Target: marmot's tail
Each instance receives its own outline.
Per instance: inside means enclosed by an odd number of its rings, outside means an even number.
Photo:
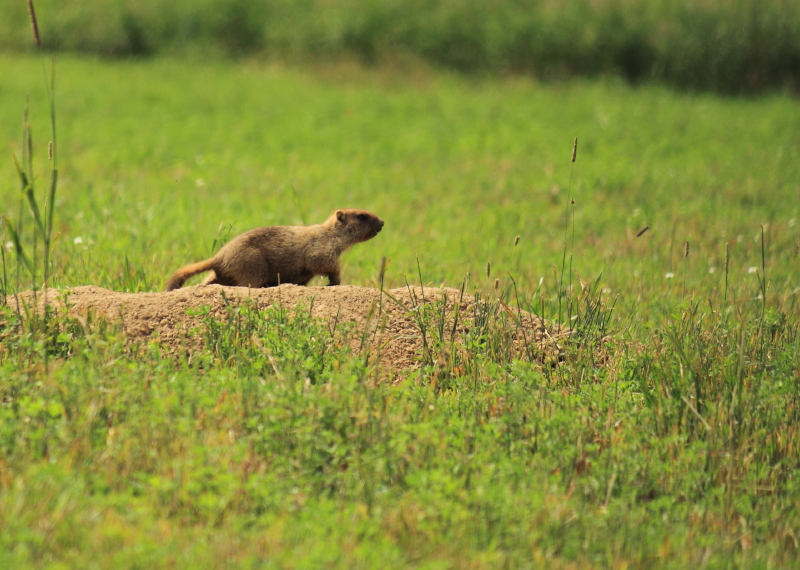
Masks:
[[[214,257],[206,260],[188,265],[179,269],[173,273],[168,282],[166,288],[167,292],[182,287],[186,280],[194,275],[213,269],[213,265]]]

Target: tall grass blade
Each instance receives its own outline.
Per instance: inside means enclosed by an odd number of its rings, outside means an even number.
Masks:
[[[47,239],[47,230],[45,227],[45,223],[40,211],[36,198],[35,198],[33,186],[30,183],[24,190],[24,194],[28,204],[35,224],[40,236],[42,237],[43,241]]]
[[[14,246],[14,249],[18,259],[24,264],[28,271],[33,272],[33,266],[24,251],[22,243],[19,234],[12,221],[7,216],[3,215],[2,218],[9,236]]]
[[[48,245],[51,241],[53,222],[55,207],[55,198],[58,179],[58,170],[54,168],[51,172],[50,191],[45,207],[46,207],[46,231],[45,238]]]

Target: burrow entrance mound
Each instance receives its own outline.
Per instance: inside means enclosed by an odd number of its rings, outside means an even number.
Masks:
[[[490,322],[508,340],[507,344],[514,356],[532,358],[542,363],[558,361],[559,356],[558,331],[533,314],[512,308],[497,300],[485,300],[448,288],[411,287],[394,289],[382,294],[379,289],[350,286],[324,287],[306,287],[286,284],[278,287],[259,289],[213,285],[188,287],[168,292],[146,293],[122,293],[92,286],[82,286],[62,291],[53,289],[35,294],[30,292],[8,297],[8,304],[15,308],[17,300],[29,306],[35,303],[42,309],[45,303],[78,318],[84,318],[90,313],[120,325],[125,335],[133,342],[150,340],[156,334],[160,344],[172,352],[202,350],[205,340],[201,318],[192,309],[209,308],[205,318],[225,319],[232,307],[243,302],[253,302],[260,310],[278,304],[290,311],[301,304],[310,310],[312,316],[328,323],[354,323],[355,334],[347,340],[354,350],[362,346],[364,337],[380,357],[380,365],[396,370],[414,368],[420,363],[424,345],[422,328],[426,328],[427,342],[434,340],[438,330],[444,330],[447,341],[455,330],[456,344],[472,329]]]

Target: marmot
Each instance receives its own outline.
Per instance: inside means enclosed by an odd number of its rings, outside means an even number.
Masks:
[[[211,271],[202,284],[218,284],[230,286],[246,286],[254,288],[270,287],[286,283],[305,285],[316,275],[328,276],[330,286],[340,285],[339,256],[352,245],[374,238],[382,229],[385,221],[366,210],[344,209],[333,212],[324,223],[310,226],[281,226],[257,228],[239,235],[223,246],[215,256],[209,259],[182,267],[171,276],[166,287],[167,291],[180,288],[189,277],[202,272]]]

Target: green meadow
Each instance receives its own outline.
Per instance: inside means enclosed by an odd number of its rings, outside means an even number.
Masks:
[[[0,568],[169,568],[793,568],[800,557],[800,329],[800,104],[784,92],[749,99],[681,93],[656,85],[632,86],[613,77],[545,82],[518,76],[465,76],[401,60],[367,68],[343,61],[289,65],[267,60],[176,59],[106,60],[60,54],[55,60],[56,156],[58,174],[47,285],[61,289],[88,284],[126,292],[159,291],[177,266],[210,256],[228,237],[257,226],[319,223],[335,208],[371,209],[387,222],[383,233],[343,255],[342,284],[376,287],[386,257],[385,288],[413,285],[461,287],[574,327],[563,362],[553,368],[499,357],[478,337],[463,361],[421,368],[395,387],[375,381],[374,371],[341,347],[318,347],[326,326],[300,314],[247,314],[249,331],[280,356],[278,365],[252,350],[241,350],[239,329],[207,322],[218,348],[192,359],[169,359],[156,339],[131,348],[113,324],[79,322],[59,314],[42,319],[4,309],[0,321]],[[4,216],[2,294],[42,287],[42,242],[12,158],[23,161],[23,109],[28,106],[35,199],[44,212],[50,175],[49,59],[0,53],[0,203]],[[31,272],[21,261],[19,250],[36,261]]]

